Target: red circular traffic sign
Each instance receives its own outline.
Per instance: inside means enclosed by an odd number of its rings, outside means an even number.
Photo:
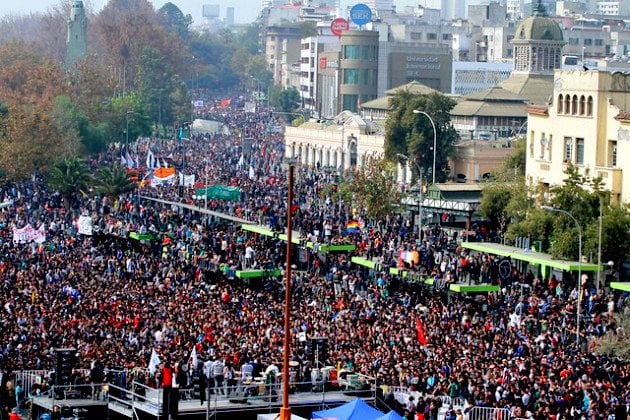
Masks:
[[[346,19],[342,18],[335,18],[331,23],[331,30],[333,34],[333,35],[338,36],[338,37],[342,35],[343,31],[345,31],[349,30],[349,23]]]

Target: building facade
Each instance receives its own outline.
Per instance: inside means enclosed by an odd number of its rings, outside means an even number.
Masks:
[[[480,62],[454,61],[452,71],[451,93],[457,95],[465,95],[495,86],[505,80],[510,76],[513,66],[511,62]]]
[[[526,174],[528,182],[533,185],[541,185],[546,192],[553,186],[562,184],[566,176],[564,172],[568,165],[574,165],[581,174],[602,178],[604,188],[610,192],[612,203],[630,203],[630,162],[627,158],[630,154],[630,112],[626,111],[630,102],[630,75],[623,73],[613,73],[601,71],[590,71],[572,70],[570,71],[556,71],[553,93],[553,101],[547,106],[532,106],[528,108],[527,153],[526,158]]]
[[[341,54],[339,63],[340,77],[339,91],[341,110],[348,110],[356,113],[362,103],[377,98],[377,81],[379,68],[378,63],[379,51],[378,32],[370,31],[351,30],[343,33],[341,37]]]
[[[274,84],[280,86],[287,86],[290,75],[287,73],[292,64],[300,61],[300,49],[302,32],[302,28],[298,26],[284,25],[282,26],[273,26],[267,28],[265,36],[265,50],[268,69],[272,72]]]
[[[370,160],[382,158],[384,151],[384,136],[377,131],[373,125],[365,121],[357,115],[345,111],[329,122],[308,122],[296,127],[285,127],[285,153],[287,157],[296,157],[302,165],[315,168],[329,168],[336,171],[343,171],[354,167],[366,165]]]

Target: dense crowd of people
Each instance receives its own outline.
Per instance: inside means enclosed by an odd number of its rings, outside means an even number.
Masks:
[[[211,390],[229,392],[245,372],[259,373],[273,366],[279,370],[283,347],[284,283],[280,277],[244,282],[235,277],[236,269],[284,267],[284,243],[276,238],[250,234],[230,223],[148,200],[142,196],[191,203],[279,230],[286,224],[286,178],[280,166],[285,152],[282,137],[267,130],[278,122],[272,112],[251,113],[217,110],[208,117],[224,124],[230,134],[199,134],[186,141],[148,139],[134,146],[141,158],[149,149],[161,160],[196,176],[198,184],[239,186],[241,201],[194,200],[195,187],[150,186],[116,197],[77,195],[68,202],[36,175],[27,182],[2,187],[0,199],[14,203],[0,211],[2,251],[0,255],[0,287],[4,297],[0,330],[1,401],[5,413],[20,403],[21,394],[11,372],[33,369],[54,369],[54,348],[77,348],[78,368],[91,369],[92,376],[74,380],[103,382],[109,370],[124,369],[142,372],[133,379],[152,388],[165,384],[164,371],[146,372],[154,350],[163,365],[174,366],[173,376],[181,387],[190,386],[195,372],[211,383]],[[378,385],[403,386],[421,396],[399,408],[402,414],[437,418],[438,396],[462,397],[474,406],[509,408],[514,417],[551,418],[622,418],[630,399],[630,370],[627,361],[595,353],[596,339],[619,329],[615,315],[624,310],[626,296],[606,294],[585,281],[579,342],[576,338],[577,282],[569,278],[547,278],[514,269],[500,279],[493,256],[467,254],[453,245],[455,239],[438,227],[425,228],[420,242],[407,215],[394,215],[376,224],[349,203],[332,200],[325,192],[335,174],[299,168],[295,202],[291,206],[298,235],[315,243],[350,242],[358,246],[354,254],[436,279],[434,288],[392,275],[386,270],[369,270],[349,263],[351,255],[305,251],[294,258],[302,269],[293,273],[292,342],[295,381],[310,381],[314,369],[327,365],[368,376]],[[446,284],[464,281],[500,284],[500,291],[475,298],[447,295]],[[45,242],[15,243],[12,228],[45,225]],[[328,337],[328,351],[315,361],[309,344],[312,337]],[[94,233],[90,236],[77,233],[78,215],[92,217]],[[128,238],[129,232],[152,233],[156,240],[142,243]],[[360,219],[361,231],[349,235],[344,227],[352,219]],[[245,131],[251,139],[251,150],[243,152]],[[187,369],[194,354],[200,363]],[[427,345],[418,340],[420,325]],[[385,400],[397,405],[389,394]]]

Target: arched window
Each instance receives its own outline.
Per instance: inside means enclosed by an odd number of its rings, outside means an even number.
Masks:
[[[566,95],[564,98],[564,114],[570,114],[570,103],[571,99],[570,95]]]
[[[587,100],[586,113],[587,116],[592,116],[593,114],[593,97],[591,96],[589,96]]]
[[[572,115],[576,115],[578,111],[578,99],[577,95],[573,95],[572,100],[571,109],[571,113]]]
[[[584,95],[582,95],[580,96],[579,109],[579,114],[580,116],[584,116],[585,115],[585,111],[586,99]]]
[[[562,114],[563,112],[563,96],[564,95],[560,94],[557,99],[557,114]]]

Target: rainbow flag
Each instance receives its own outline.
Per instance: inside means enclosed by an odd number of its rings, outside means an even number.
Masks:
[[[353,220],[348,222],[347,223],[347,232],[350,233],[355,233],[359,231],[360,226],[358,221]]]

